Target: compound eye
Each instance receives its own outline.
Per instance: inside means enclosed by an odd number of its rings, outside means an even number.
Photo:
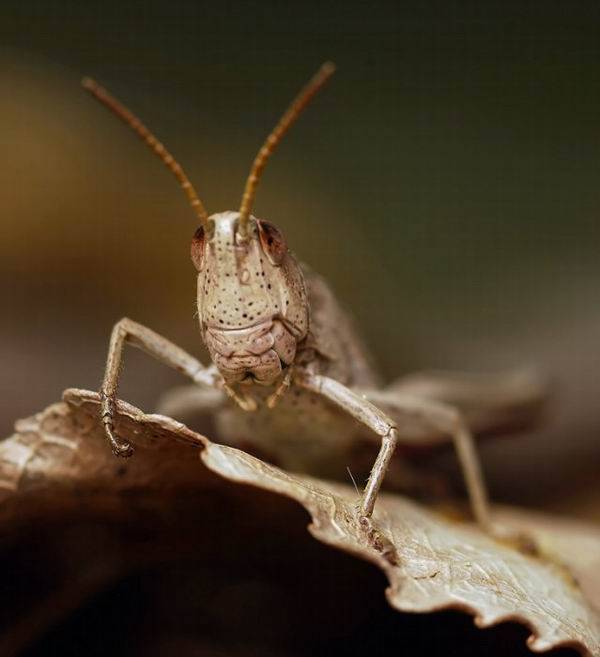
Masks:
[[[260,241],[263,251],[273,265],[280,265],[288,250],[285,238],[279,229],[269,222],[261,220],[257,220],[258,229]]]
[[[205,231],[203,227],[199,227],[194,234],[191,244],[191,258],[194,265],[198,272],[202,271],[204,257],[205,235]]]

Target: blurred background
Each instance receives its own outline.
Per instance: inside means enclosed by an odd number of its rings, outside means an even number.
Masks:
[[[0,436],[10,435],[15,418],[25,417],[58,400],[65,387],[99,388],[112,324],[124,315],[146,324],[196,355],[204,355],[194,314],[195,272],[188,256],[195,218],[173,178],[135,137],[80,89],[80,77],[88,74],[106,85],[148,124],[182,162],[210,212],[237,208],[248,168],[263,139],[295,93],[326,58],[339,64],[336,76],[288,136],[268,167],[259,189],[255,214],[278,223],[298,256],[326,276],[356,318],[388,380],[421,368],[497,371],[536,365],[554,381],[555,394],[546,426],[528,434],[481,445],[493,499],[600,520],[600,5],[596,2],[452,2],[272,2],[5,0],[0,4],[0,236]],[[286,502],[273,500],[289,523],[273,537],[262,512],[229,524],[227,540],[198,524],[202,549],[192,559],[129,575],[85,604],[62,593],[56,581],[79,586],[75,572],[90,573],[88,558],[115,559],[115,530],[95,524],[45,528],[4,554],[4,628],[13,628],[30,655],[282,655],[383,654],[386,643],[416,646],[418,654],[504,654],[525,654],[525,630],[507,626],[481,633],[465,615],[403,616],[389,610],[381,593],[386,582],[370,566],[317,547],[304,531],[305,516]],[[133,349],[128,351],[120,396],[150,411],[161,393],[182,379]],[[153,516],[134,531],[133,553],[167,540],[174,546],[199,519],[182,512],[183,524],[157,530]],[[282,579],[285,566],[297,574]]]
[[[180,160],[210,211],[237,209],[246,173],[259,145],[291,98],[325,58],[339,66],[335,78],[285,140],[266,170],[258,195],[255,213],[282,226],[295,253],[330,280],[341,299],[353,312],[388,379],[422,368],[492,371],[536,364],[556,382],[556,396],[547,426],[531,435],[486,443],[482,450],[495,499],[600,518],[597,502],[600,455],[600,37],[600,6],[595,2],[344,2],[324,3],[148,1],[144,2],[3,1],[0,8],[1,239],[0,244],[0,435],[10,435],[13,422],[59,399],[64,387],[99,388],[111,325],[125,314],[149,326],[195,354],[204,355],[194,314],[195,274],[188,254],[195,218],[174,180],[132,134],[79,88],[82,75],[96,77],[139,114]],[[122,396],[150,411],[160,393],[181,379],[132,349],[127,354]]]

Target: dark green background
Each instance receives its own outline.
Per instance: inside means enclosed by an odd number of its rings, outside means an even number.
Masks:
[[[600,336],[599,192],[600,134],[600,5],[595,2],[136,2],[3,2],[0,7],[2,84],[1,110],[3,211],[0,268],[2,292],[2,432],[9,433],[12,420],[58,398],[66,386],[98,387],[110,328],[120,316],[129,315],[197,352],[200,340],[194,318],[194,274],[187,250],[196,223],[180,191],[155,159],[120,125],[78,88],[81,75],[94,75],[139,113],[182,161],[210,211],[237,208],[247,169],[261,141],[299,87],[326,58],[339,64],[335,78],[294,129],[266,169],[255,212],[281,225],[297,254],[327,276],[358,319],[388,379],[415,368],[508,369],[524,363],[541,365],[557,383],[556,412],[548,429],[526,440],[487,446],[492,478],[499,480],[509,472],[529,481],[532,468],[541,468],[551,479],[564,470],[574,453],[578,462],[598,464]],[[144,358],[128,352],[122,395],[150,409],[159,392],[180,379]]]

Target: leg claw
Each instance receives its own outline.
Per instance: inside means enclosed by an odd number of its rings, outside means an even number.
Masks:
[[[134,449],[132,445],[127,442],[123,442],[111,441],[111,445],[112,449],[114,455],[123,458],[128,458],[133,455]]]
[[[358,523],[365,535],[368,544],[393,566],[399,564],[399,558],[395,547],[393,543],[383,532],[378,529],[369,517],[359,514]]]

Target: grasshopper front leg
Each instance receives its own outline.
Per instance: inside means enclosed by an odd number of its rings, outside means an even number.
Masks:
[[[322,395],[341,408],[381,437],[381,447],[361,499],[360,508],[361,517],[369,518],[372,514],[378,493],[398,441],[398,430],[395,423],[384,412],[364,398],[337,381],[328,377],[302,371],[297,377],[296,382],[303,387],[312,392]]]
[[[114,432],[114,414],[123,350],[127,343],[140,348],[161,362],[189,377],[196,383],[206,386],[216,386],[217,379],[216,368],[205,366],[178,346],[146,327],[127,318],[122,318],[114,327],[111,335],[105,373],[100,393],[101,397],[101,416],[107,438],[116,456],[127,457],[134,453],[131,444],[119,438]]]

